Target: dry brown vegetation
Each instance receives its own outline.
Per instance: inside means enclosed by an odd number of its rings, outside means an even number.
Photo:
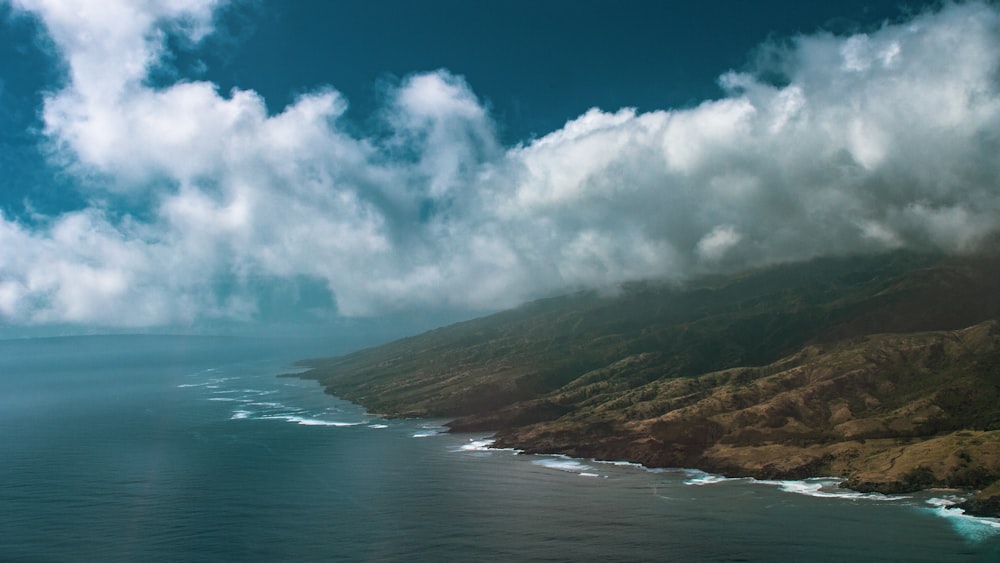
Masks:
[[[551,299],[338,358],[307,362],[328,391],[390,416],[451,416],[453,430],[497,430],[498,443],[531,451],[635,461],[651,466],[695,467],[730,475],[791,478],[822,474],[842,475],[856,489],[891,492],[938,486],[993,490],[1000,475],[1000,324],[1000,259],[990,255],[955,259],[900,253],[888,256],[830,259],[775,267],[731,278],[718,278],[683,287],[647,283],[627,285],[615,297],[586,293]],[[990,496],[982,494],[974,510],[991,512]]]

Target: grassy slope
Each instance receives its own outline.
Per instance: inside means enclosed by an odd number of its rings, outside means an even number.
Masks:
[[[730,278],[709,279],[684,287],[644,283],[628,284],[615,296],[584,293],[550,299],[342,357],[306,362],[330,392],[391,416],[453,416],[452,428],[499,430],[499,441],[531,450],[640,461],[650,465],[696,466],[732,474],[791,477],[830,471],[851,477],[853,486],[877,490],[943,484],[979,486],[1000,473],[997,463],[997,358],[991,324],[967,332],[949,332],[1000,316],[1000,260],[993,256],[946,260],[929,256],[898,253],[894,255],[831,259],[774,267]],[[954,458],[954,463],[941,465],[934,460]],[[869,336],[894,332],[903,336]]]
[[[797,477],[830,473],[848,476],[854,488],[891,492],[933,486],[984,487],[1000,476],[1000,323],[988,321],[963,330],[863,337],[831,345],[808,347],[773,364],[752,368],[733,368],[696,377],[657,381],[593,401],[561,419],[506,430],[500,434],[501,445],[528,444],[531,451],[556,451],[578,456],[632,459],[653,466],[694,466],[731,475],[746,475],[764,478]],[[571,387],[553,400],[576,400],[578,390]]]

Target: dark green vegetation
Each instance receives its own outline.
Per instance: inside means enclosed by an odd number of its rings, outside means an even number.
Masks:
[[[613,295],[586,292],[542,301],[337,358],[305,362],[315,369],[304,376],[319,380],[329,392],[390,416],[450,417],[453,430],[497,430],[498,445],[585,457],[638,461],[649,466],[695,467],[728,475],[787,478],[833,473],[845,476],[853,489],[893,492],[937,486],[982,489],[1000,480],[1000,323],[1000,258],[993,256],[954,258],[898,253],[890,255],[820,259],[805,263],[777,266],[734,277],[706,279],[682,287],[651,283],[627,284]],[[990,501],[982,496],[967,508],[992,513]]]

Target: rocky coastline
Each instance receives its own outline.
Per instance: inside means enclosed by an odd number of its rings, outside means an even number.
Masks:
[[[674,468],[695,469],[728,478],[751,478],[761,480],[803,480],[813,478],[834,476],[842,479],[841,487],[858,492],[896,495],[935,489],[945,489],[968,499],[955,505],[969,515],[981,517],[1000,518],[1000,477],[985,467],[975,467],[979,481],[939,478],[925,465],[912,465],[902,464],[890,471],[884,471],[859,468],[853,461],[859,457],[856,448],[865,446],[859,443],[838,444],[825,448],[804,449],[779,445],[769,446],[767,454],[783,456],[779,458],[765,457],[766,461],[747,461],[744,466],[739,459],[709,455],[674,458],[665,458],[640,448],[617,447],[607,450],[588,444],[574,444],[555,448],[523,441],[499,433],[493,447],[516,449],[527,454],[561,454],[584,459],[631,462],[650,468]],[[898,445],[882,444],[871,450],[885,453]],[[954,476],[962,467],[950,466],[944,470]],[[990,448],[995,448],[999,443],[993,435]],[[971,486],[972,482],[987,483]],[[891,455],[883,455],[887,459],[891,462]]]
[[[332,394],[389,416],[449,419],[452,431],[496,432],[496,446],[585,458],[628,461],[651,467],[692,468],[726,476],[779,480],[838,475],[850,489],[865,492],[902,493],[937,487],[981,492],[959,507],[973,515],[1000,517],[1000,295],[1000,256],[976,256],[957,259],[899,253],[892,255],[821,260],[781,266],[727,278],[712,278],[684,287],[652,283],[626,284],[617,295],[582,293],[545,300],[339,357],[302,362],[312,370],[297,376],[317,380]]]

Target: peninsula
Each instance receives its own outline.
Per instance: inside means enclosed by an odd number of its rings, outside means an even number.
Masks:
[[[898,493],[939,486],[981,492],[963,506],[970,513],[1000,517],[1000,291],[1000,257],[987,254],[957,258],[899,252],[885,255],[817,259],[809,262],[779,265],[734,276],[707,278],[681,285],[652,282],[626,284],[613,293],[584,292],[532,302],[521,307],[335,358],[304,361],[311,370],[298,376],[318,380],[328,392],[390,417],[449,417],[452,431],[495,431],[498,445],[535,453],[561,453],[577,457],[634,461],[650,467],[689,467],[731,476],[786,479],[838,474],[852,490]]]

